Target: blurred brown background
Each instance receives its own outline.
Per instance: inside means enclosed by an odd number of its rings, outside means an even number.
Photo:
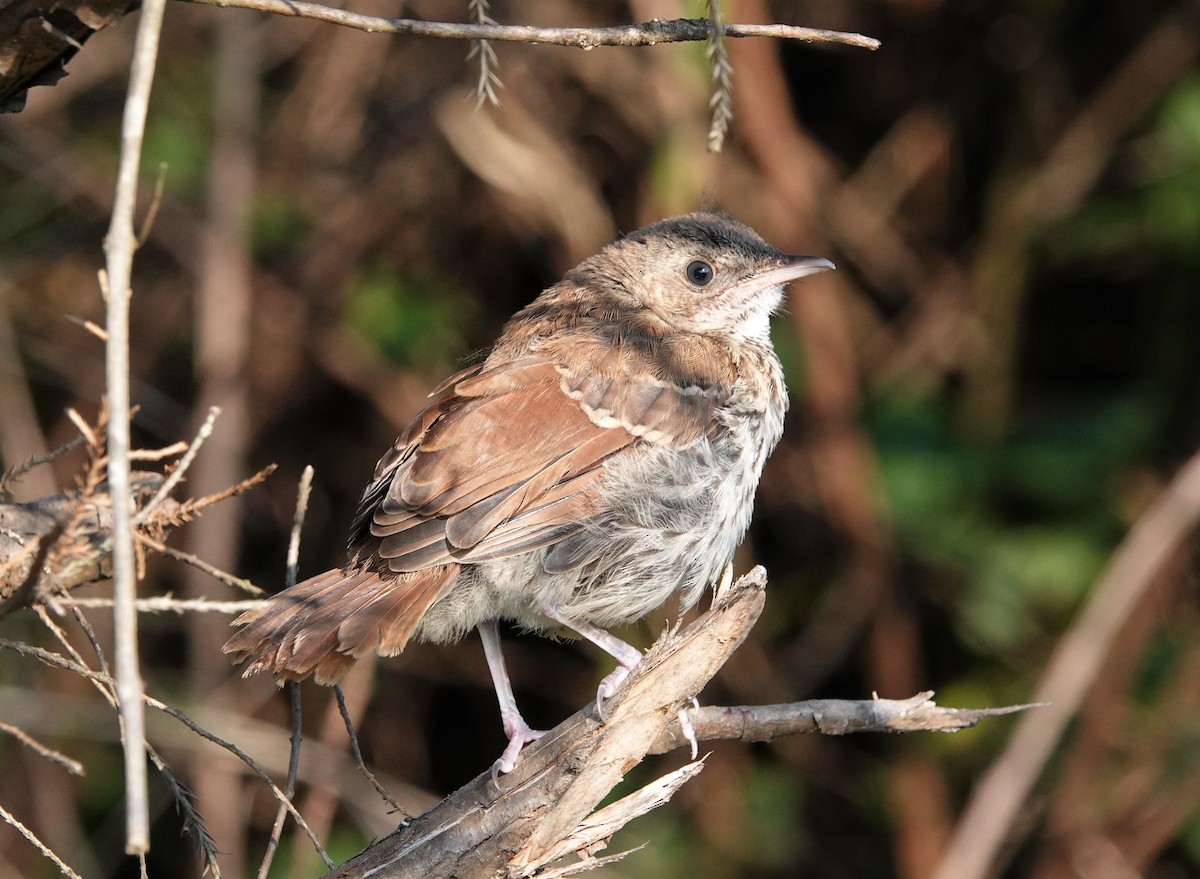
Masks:
[[[884,41],[880,51],[732,40],[735,121],[722,154],[705,153],[710,73],[701,44],[634,49],[498,45],[501,107],[475,111],[466,43],[376,36],[308,21],[175,3],[169,6],[147,132],[142,205],[163,162],[166,195],[134,270],[132,349],[137,441],[152,447],[191,437],[211,404],[224,410],[186,485],[202,495],[276,461],[278,473],[240,501],[218,505],[171,542],[272,590],[280,587],[298,475],[307,463],[317,470],[301,557],[302,577],[338,564],[355,503],[378,457],[437,382],[485,349],[507,317],[577,261],[626,230],[703,205],[729,210],[784,250],[830,256],[841,270],[797,284],[775,330],[793,398],[785,439],[768,466],[738,570],[760,562],[770,570],[769,605],[752,638],[700,698],[709,705],[908,695],[930,687],[947,706],[1025,702],[1108,558],[1169,476],[1200,444],[1200,8],[1194,2],[1097,0],[818,0],[808,3],[731,0],[726,18],[860,31]],[[1016,721],[1004,718],[956,735],[787,739],[768,745],[717,744],[701,777],[615,839],[613,850],[649,843],[606,874],[631,877],[930,877],[974,782],[1002,749]],[[34,89],[25,112],[0,119],[0,465],[8,467],[74,436],[65,407],[94,418],[103,389],[103,347],[67,316],[104,321],[98,287],[134,18],[91,39],[57,87]],[[1039,784],[994,875],[1044,879],[1200,876],[1200,646],[1194,544],[1180,546],[1122,629],[1099,680]],[[83,681],[6,654],[0,667],[0,715],[85,762],[88,776],[75,780],[0,733],[0,801],[87,878],[137,875],[124,855],[116,718]],[[504,745],[481,649],[474,640],[362,666],[345,687],[368,760],[404,805],[418,810],[486,768]],[[142,616],[147,689],[244,747],[280,777],[286,769],[288,705],[267,680],[239,681],[220,652],[227,615]],[[158,715],[149,735],[195,793],[229,876],[254,875],[276,806],[261,785],[225,754]],[[299,808],[342,860],[397,822],[346,760],[345,735],[328,691],[308,686]],[[514,636],[505,639],[519,699],[534,725],[553,725],[589,700],[607,662],[589,647]],[[491,7],[503,24],[595,25],[704,14],[694,3],[516,0]],[[164,785],[152,778],[154,876],[195,875],[198,861]],[[231,589],[173,561],[152,562],[142,593],[233,597]],[[466,2],[355,0],[348,7],[367,14],[465,21]],[[0,874],[58,875],[11,827],[0,827]],[[31,473],[17,488],[27,498],[70,486],[78,454]],[[273,876],[315,876],[321,865],[289,827]],[[622,636],[646,646],[672,613],[670,608]],[[42,641],[36,621],[18,614],[0,634]],[[631,783],[681,762],[677,753],[648,761]]]

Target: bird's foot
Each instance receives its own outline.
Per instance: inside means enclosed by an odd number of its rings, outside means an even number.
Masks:
[[[636,648],[613,635],[605,630],[585,621],[573,619],[563,611],[560,605],[548,605],[541,610],[544,615],[570,628],[602,649],[617,660],[617,668],[604,678],[598,687],[596,699],[596,712],[601,721],[605,721],[604,710],[604,702],[615,694],[626,679],[641,661],[643,654]]]
[[[501,755],[492,766],[491,771],[492,780],[498,787],[499,775],[511,772],[515,766],[518,757],[524,746],[538,740],[545,735],[545,731],[532,729],[519,716],[514,719],[505,718],[505,732],[509,739],[508,743]]]

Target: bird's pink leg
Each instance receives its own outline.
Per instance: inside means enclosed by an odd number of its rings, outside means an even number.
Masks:
[[[603,708],[604,701],[612,696],[641,661],[643,654],[636,648],[608,632],[585,621],[574,620],[562,613],[558,606],[547,606],[542,609],[543,614],[576,632],[599,647],[617,660],[618,666],[601,681],[597,691],[596,702],[597,714],[604,720]]]
[[[529,727],[518,709],[502,653],[497,622],[489,621],[477,625],[498,700],[504,732],[508,738],[508,744],[492,768],[493,781],[497,781],[499,774],[508,773],[514,768],[518,756],[523,746],[544,736],[544,731],[535,730]]]

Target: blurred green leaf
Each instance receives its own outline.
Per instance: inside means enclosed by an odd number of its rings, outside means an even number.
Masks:
[[[446,280],[381,264],[361,269],[354,280],[343,318],[358,334],[375,346],[379,353],[396,364],[428,368],[432,364],[441,365],[462,355],[466,348],[466,335],[476,316],[476,304]]]
[[[944,407],[937,402],[879,401],[873,408],[870,421],[879,452],[885,502],[900,541],[924,563],[957,571],[964,582],[956,616],[964,638],[989,652],[1012,649],[1061,621],[1076,605],[1100,571],[1119,533],[1118,515],[1110,509],[1117,479],[1145,450],[1157,422],[1146,405],[1120,396],[1074,400],[1021,424],[1012,436],[992,446],[977,445],[956,431]]]

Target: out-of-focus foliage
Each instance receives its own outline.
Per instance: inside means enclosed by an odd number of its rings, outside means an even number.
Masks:
[[[794,399],[783,442],[769,463],[739,570],[761,561],[772,574],[767,615],[701,700],[724,705],[936,691],[942,705],[1025,702],[1113,551],[1173,471],[1200,446],[1200,80],[1195,71],[1200,24],[1194,2],[743,2],[726,4],[726,17],[863,31],[884,41],[879,52],[731,40],[735,118],[722,155],[705,153],[709,75],[702,46],[580,50],[498,44],[501,107],[474,112],[466,45],[360,33],[314,22],[172,3],[147,127],[142,212],[163,163],[164,201],[134,268],[132,361],[139,439],[155,445],[190,437],[210,404],[227,408],[200,460],[228,479],[277,461],[278,474],[242,501],[212,509],[180,545],[272,589],[281,584],[296,481],[306,463],[317,469],[300,564],[304,576],[340,563],[345,532],[374,463],[440,379],[481,355],[507,318],[576,262],[625,230],[701,205],[727,208],[784,249],[833,257],[840,271],[798,283],[773,330]],[[1013,721],[999,720],[955,736],[783,740],[763,746],[720,745],[675,802],[624,830],[613,848],[648,845],[607,872],[630,877],[929,877],[970,788],[1007,741]],[[103,392],[101,345],[67,316],[103,321],[99,284],[133,20],[91,38],[58,86],[33,90],[24,113],[0,121],[0,468],[71,438],[66,406],[92,416]],[[1200,875],[1200,627],[1194,546],[1183,546],[1133,613],[1038,789],[1000,875],[1041,879],[1125,874],[1161,879]],[[0,800],[86,877],[135,876],[122,854],[120,770],[115,718],[83,681],[9,656],[0,667],[0,716],[86,763],[88,775],[74,780],[0,732]],[[368,760],[413,808],[484,770],[503,744],[481,651],[472,639],[453,647],[416,646],[347,684]],[[268,681],[240,682],[219,653],[226,617],[146,618],[142,659],[150,692],[183,707],[284,775],[289,707]],[[276,808],[257,780],[159,717],[150,735],[190,787],[222,851],[226,876],[254,875]],[[324,689],[305,689],[305,734],[326,744],[303,758],[298,806],[342,859],[397,822],[345,760],[340,720]],[[592,650],[505,633],[518,697],[532,722],[550,726],[589,700],[604,666]],[[667,4],[520,0],[491,8],[504,23],[605,25],[700,12]],[[164,785],[156,782],[152,876],[185,875],[198,863]],[[152,559],[142,591],[231,598],[229,588]],[[354,11],[464,21],[466,2],[355,0]],[[13,830],[0,826],[0,874],[56,875]],[[316,875],[321,868],[304,840],[288,829],[272,876]],[[70,483],[79,460],[69,456],[19,485],[29,497]],[[667,610],[622,635],[644,646],[663,623]],[[0,635],[40,640],[39,626],[17,616]],[[635,772],[643,781],[680,757],[667,754]]]

